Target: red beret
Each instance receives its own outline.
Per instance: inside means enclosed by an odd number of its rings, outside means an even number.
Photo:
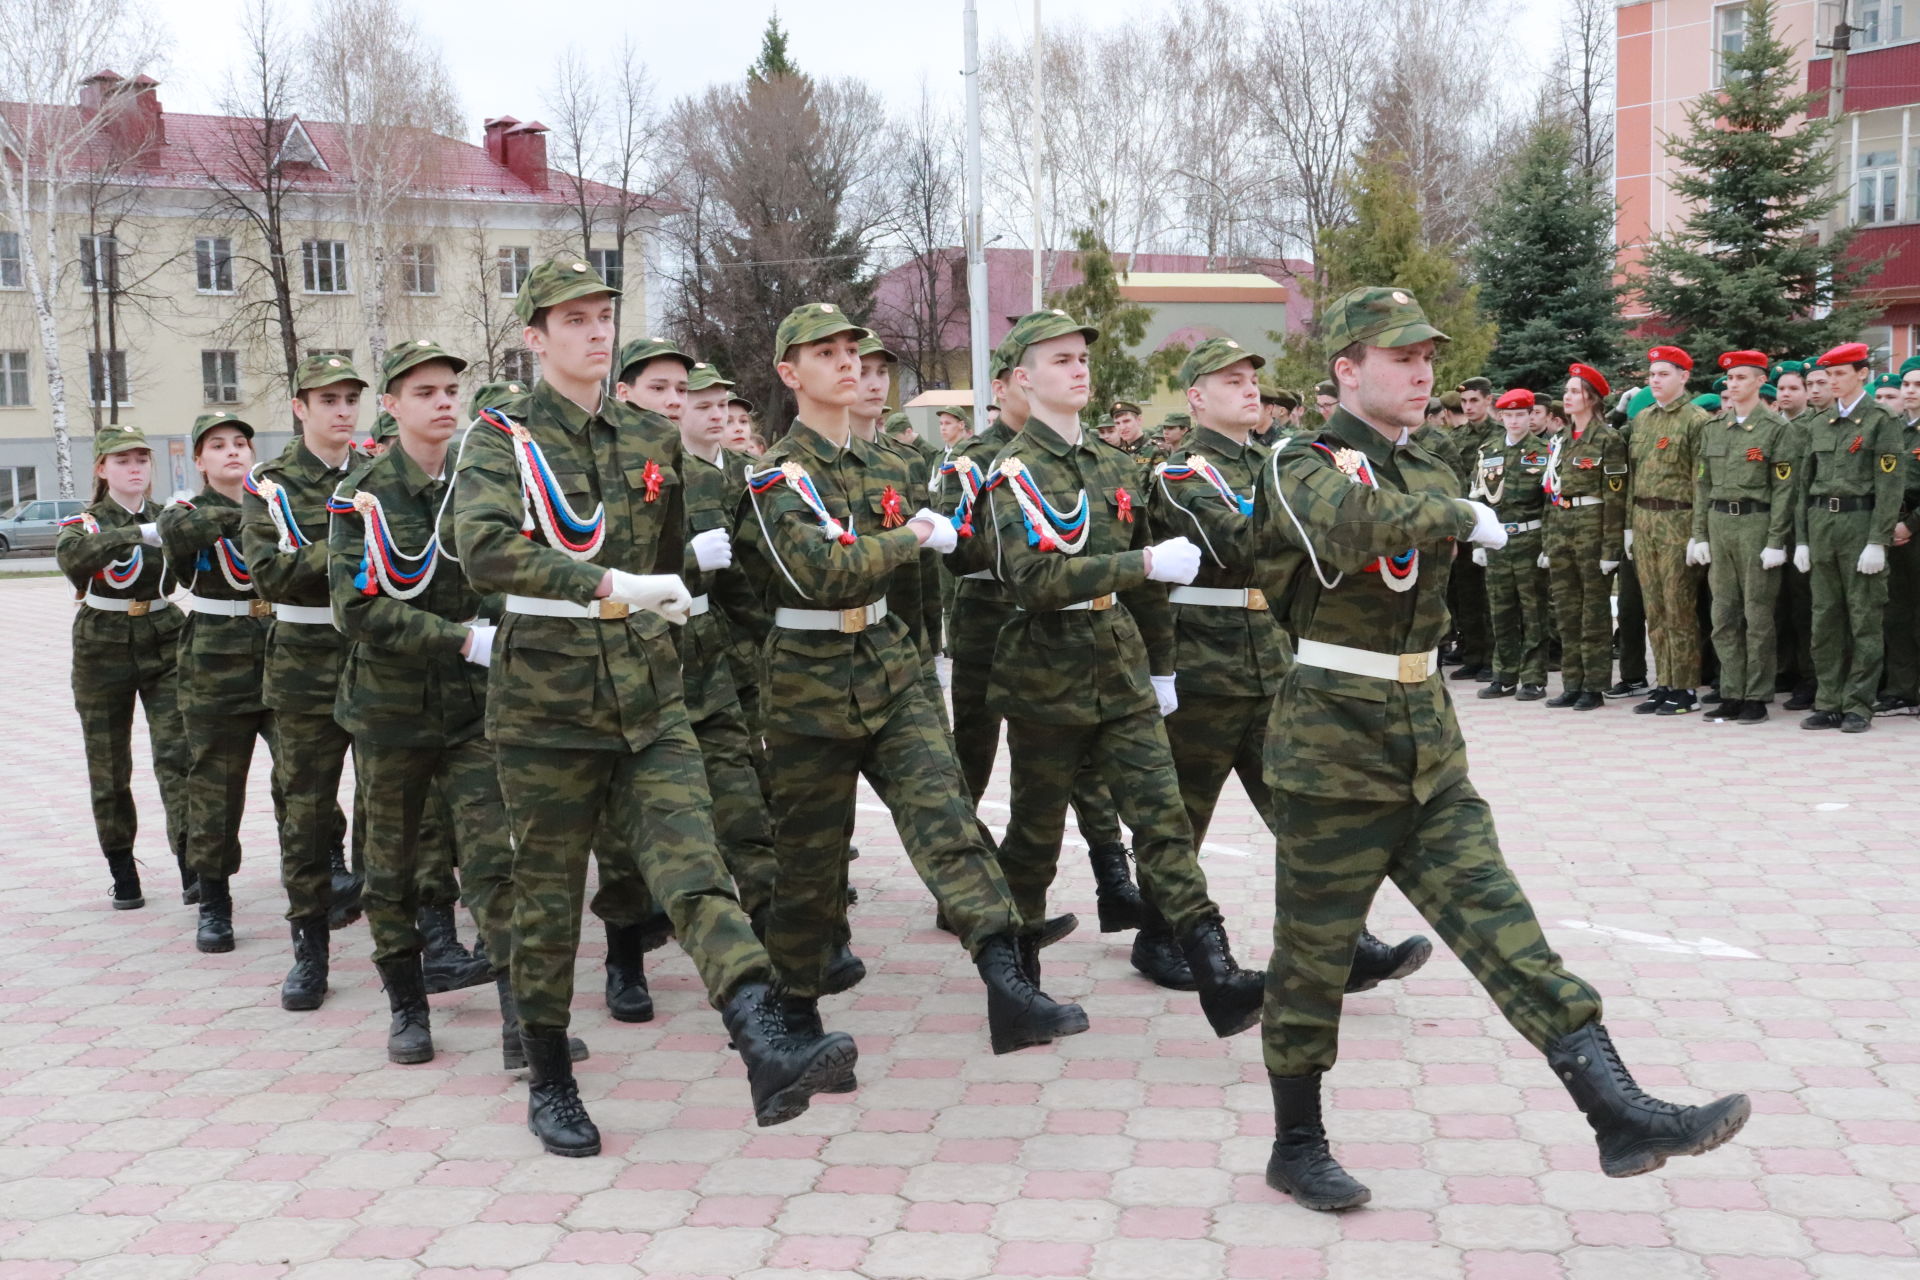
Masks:
[[[1648,351],[1647,357],[1648,363],[1663,362],[1671,363],[1684,371],[1692,372],[1693,364],[1691,357],[1683,350],[1675,346],[1656,346]]]
[[[1819,367],[1865,363],[1870,362],[1871,356],[1867,344],[1859,342],[1838,345],[1821,356],[1816,363]]]
[[[1494,405],[1497,410],[1529,409],[1535,405],[1535,395],[1528,389],[1512,389],[1500,396]]]
[[[1610,394],[1610,387],[1606,378],[1596,369],[1586,364],[1574,363],[1567,368],[1570,376],[1581,380],[1588,384],[1598,396],[1603,398]]]
[[[1745,350],[1722,353],[1717,361],[1719,366],[1723,371],[1739,367],[1753,367],[1764,371],[1768,369],[1769,363],[1766,356],[1758,351]]]

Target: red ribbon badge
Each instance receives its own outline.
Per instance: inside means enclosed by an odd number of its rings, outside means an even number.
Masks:
[[[1121,522],[1128,523],[1133,522],[1133,499],[1124,487],[1116,488],[1115,497],[1118,517]]]
[[[1656,443],[1656,449],[1663,450],[1668,449],[1670,437],[1661,436]]]
[[[1750,447],[1746,452],[1746,460],[1750,462],[1765,462],[1766,460],[1763,449],[1756,447]]]
[[[1864,435],[1857,435],[1848,449],[1849,454],[1855,454],[1861,449],[1864,439]]]
[[[1575,461],[1577,468],[1583,470],[1592,469],[1598,465],[1598,459],[1589,457],[1590,458],[1577,458]]]
[[[901,526],[906,522],[901,512],[901,496],[890,483],[885,489],[882,498],[882,509],[883,513],[882,528],[889,529]]]
[[[657,500],[663,480],[662,474],[655,460],[649,458],[643,471],[644,493],[644,502],[651,503]]]

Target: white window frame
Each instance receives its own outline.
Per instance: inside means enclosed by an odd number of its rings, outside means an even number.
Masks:
[[[0,290],[24,290],[24,269],[19,232],[0,230]]]
[[[238,351],[223,349],[202,349],[203,402],[210,405],[228,405],[241,403]]]
[[[88,292],[101,292],[102,266],[107,277],[105,291],[110,293],[118,291],[118,270],[120,250],[116,237],[110,233],[81,234],[79,254],[82,289]]]
[[[530,246],[499,246],[496,251],[496,264],[500,297],[517,297],[532,268]]]
[[[501,380],[531,384],[537,376],[537,363],[533,354],[529,349],[522,347],[514,347],[505,352],[500,360]]]
[[[91,403],[97,408],[132,407],[125,349],[113,349],[103,353],[97,350],[88,351],[88,390]],[[99,396],[104,378],[105,389],[115,397],[111,402]]]
[[[1724,58],[1726,53],[1744,50],[1746,7],[1745,0],[1736,0],[1735,3],[1720,4],[1713,9],[1712,24],[1712,84],[1717,87],[1724,83]],[[1734,40],[1737,44],[1732,50],[1727,46]]]
[[[413,242],[401,246],[399,256],[402,278],[402,291],[409,296],[438,296],[437,253],[432,242]]]
[[[25,350],[0,350],[0,408],[23,408],[31,406],[31,392],[29,352]]]
[[[1899,155],[1895,150],[1860,152],[1856,163],[1850,213],[1853,222],[1859,225],[1886,225],[1901,221],[1903,173]],[[1862,208],[1872,190],[1871,203]]]
[[[624,287],[624,255],[621,249],[613,248],[597,248],[589,251],[588,260],[603,280],[616,289]],[[613,267],[612,274],[607,270],[610,263]]]
[[[232,242],[229,237],[203,236],[195,239],[196,292],[205,295],[230,295],[236,292],[233,281]]]
[[[304,294],[333,296],[352,293],[347,242],[343,240],[323,239],[303,239],[301,252]],[[329,288],[321,288],[323,268],[331,276]]]

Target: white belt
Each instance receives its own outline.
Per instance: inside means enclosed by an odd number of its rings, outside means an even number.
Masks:
[[[1580,496],[1569,498],[1564,498],[1560,500],[1564,507],[1581,507],[1600,504],[1604,500],[1598,496]]]
[[[1267,611],[1270,607],[1261,589],[1228,589],[1187,586],[1175,586],[1169,592],[1169,603],[1243,609],[1253,611]]]
[[[190,595],[188,599],[189,611],[194,614],[212,615],[234,617],[246,616],[263,617],[272,613],[272,606],[267,602],[258,598],[222,600]]]
[[[962,575],[963,580],[983,580],[996,581],[998,580],[995,574],[992,570],[982,570]]]
[[[330,607],[308,606],[274,603],[272,607],[273,615],[278,621],[303,625],[332,625],[333,617]]]
[[[1509,535],[1534,531],[1541,528],[1542,520],[1537,519],[1524,522],[1507,523],[1502,526]]]
[[[87,606],[100,611],[123,613],[133,616],[144,616],[151,612],[167,608],[170,602],[164,597],[148,600],[137,600],[99,596],[89,589],[84,596],[84,602]]]
[[[688,611],[689,617],[700,616],[709,612],[710,600],[707,594],[691,597]]]
[[[1307,639],[1296,641],[1295,660],[1302,664],[1340,672],[1409,684],[1420,684],[1437,670],[1438,650],[1409,654],[1382,653]]]
[[[883,599],[866,606],[835,610],[776,607],[773,620],[775,626],[791,630],[830,631],[851,634],[859,633],[888,615],[887,602]]]
[[[623,620],[636,610],[629,604],[608,599],[598,599],[583,603],[556,599],[508,594],[505,598],[505,612],[540,617],[611,620]]]

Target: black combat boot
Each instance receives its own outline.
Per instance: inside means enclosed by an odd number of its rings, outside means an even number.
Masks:
[[[225,953],[234,950],[234,939],[229,881],[224,877],[209,877],[200,881],[201,895],[196,941],[196,949],[203,953]]]
[[[282,984],[281,1003],[284,1010],[307,1011],[319,1008],[328,992],[330,931],[327,916],[316,916],[291,922],[290,929],[295,952],[295,963]]]
[[[1038,935],[1024,934],[1016,937],[1016,944],[1022,971],[1028,981],[1036,987],[1040,987],[1041,977],[1041,967],[1040,954],[1042,943]]]
[[[1004,1054],[1086,1031],[1090,1025],[1084,1010],[1076,1004],[1056,1002],[1029,980],[1022,965],[1019,942],[1010,934],[995,934],[985,942],[973,959],[987,989],[990,1038],[994,1054]]]
[[[1321,1072],[1294,1077],[1268,1074],[1275,1110],[1276,1137],[1265,1176],[1269,1187],[1289,1194],[1301,1207],[1326,1212],[1355,1208],[1370,1201],[1371,1190],[1351,1177],[1331,1154],[1321,1112]]]
[[[1578,711],[1588,711],[1600,708],[1603,704],[1603,694],[1592,691],[1582,691],[1577,695],[1571,709]]]
[[[1198,983],[1168,928],[1147,923],[1137,932],[1131,948],[1130,961],[1134,968],[1153,983],[1164,988],[1181,991],[1197,991]]]
[[[1718,1147],[1736,1135],[1750,1116],[1750,1102],[1744,1094],[1733,1094],[1703,1106],[1679,1106],[1651,1097],[1642,1091],[1623,1064],[1604,1027],[1596,1020],[1546,1046],[1546,1058],[1595,1132],[1603,1172],[1610,1177],[1629,1177],[1661,1168],[1669,1157],[1701,1154]]]
[[[144,900],[138,870],[131,851],[105,854],[112,882],[111,898],[114,910],[126,910],[143,908]]]
[[[643,951],[649,953],[662,947],[675,936],[671,920],[663,910],[656,910],[639,924],[641,943]]]
[[[329,928],[335,930],[342,929],[359,919],[362,913],[361,903],[364,887],[364,877],[353,873],[347,863],[344,843],[333,847],[330,856],[330,881],[331,897],[327,920]]]
[[[1552,708],[1571,708],[1580,695],[1579,690],[1569,687],[1563,687],[1562,693],[1546,701],[1545,706]]]
[[[398,1064],[417,1064],[431,1061],[434,1056],[421,956],[415,955],[401,959],[380,962],[377,967],[389,1001],[391,1017],[387,1047],[389,1061]]]
[[[453,906],[420,906],[416,919],[423,947],[421,960],[425,989],[430,995],[483,985],[490,978],[490,968],[486,960],[469,953],[460,942]]]
[[[844,993],[860,983],[868,975],[863,961],[844,943],[839,943],[836,947],[829,961],[823,984],[823,994],[830,995]]]
[[[638,1023],[650,1021],[654,1015],[654,1008],[644,971],[644,925],[617,926],[606,922],[607,951],[605,997],[610,1014],[621,1022]]]
[[[789,1026],[784,1004],[765,982],[748,982],[737,989],[722,1010],[723,1021],[746,1066],[757,1125],[767,1127],[788,1121],[806,1112],[812,1095],[827,1092],[844,1083],[854,1071],[858,1051],[851,1037],[841,1032],[815,1034],[813,1028]]]
[[[527,1065],[517,1012],[517,1005],[512,992],[509,972],[503,969],[494,975],[502,1021],[502,1049],[503,1069],[514,1071],[524,1069]],[[569,1060],[575,1063],[589,1058],[588,1048],[580,1038],[568,1035]]]
[[[1345,989],[1347,993],[1369,991],[1383,981],[1404,978],[1422,967],[1432,955],[1431,941],[1423,935],[1414,935],[1390,948],[1364,927],[1357,942]]]
[[[1090,848],[1088,856],[1095,883],[1099,930],[1108,933],[1141,928],[1144,918],[1144,908],[1139,889],[1132,879],[1128,867],[1128,851],[1124,845],[1114,842]]]
[[[826,1035],[819,1015],[817,999],[788,994],[778,995],[774,998],[781,1000],[783,1017],[788,1028],[798,1036],[817,1039]],[[858,1088],[856,1073],[850,1068],[843,1079],[820,1091],[827,1094],[845,1094],[854,1092]]]
[[[590,1157],[601,1153],[600,1135],[578,1095],[566,1034],[558,1030],[533,1033],[521,1028],[523,1054],[530,1073],[529,1084],[528,1129],[538,1137],[547,1153],[569,1157]]]
[[[1218,917],[1212,917],[1191,928],[1180,940],[1181,950],[1196,981],[1202,1008],[1217,1037],[1226,1038],[1254,1026],[1259,1020],[1264,996],[1265,972],[1241,969],[1232,956],[1223,923]]]
[[[188,905],[197,905],[201,899],[199,877],[187,863],[183,854],[176,853],[176,860],[180,874],[182,889],[182,903]]]
[[[1036,937],[1037,947],[1048,947],[1070,935],[1078,929],[1078,916],[1072,912],[1056,916],[1046,917]]]

